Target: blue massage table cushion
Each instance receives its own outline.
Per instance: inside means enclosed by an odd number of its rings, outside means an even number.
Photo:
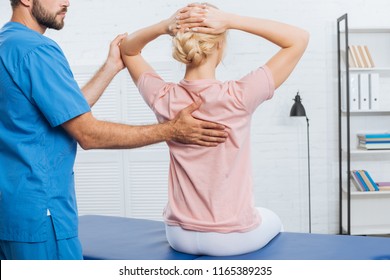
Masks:
[[[183,260],[196,258],[196,256],[180,253],[172,249],[168,243],[165,236],[165,226],[163,222],[143,219],[137,219],[118,217],[89,215],[79,217],[79,237],[82,244],[84,259],[96,260],[100,259],[121,260],[125,259],[134,260],[150,260],[154,259],[159,260]]]
[[[164,222],[142,219],[93,215],[79,216],[79,235],[83,248],[84,259],[89,260],[193,260],[230,260],[352,260],[367,259],[376,260],[390,259],[390,238],[384,237],[351,236],[347,235],[316,234],[285,232],[280,233],[263,248],[251,253],[227,257],[220,257],[200,256],[181,253],[172,249],[167,242],[165,234],[165,227]]]

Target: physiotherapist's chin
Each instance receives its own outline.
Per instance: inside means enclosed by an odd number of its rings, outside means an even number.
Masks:
[[[64,20],[60,20],[62,21],[57,21],[53,24],[49,26],[46,26],[50,29],[60,30],[64,27],[65,23]]]

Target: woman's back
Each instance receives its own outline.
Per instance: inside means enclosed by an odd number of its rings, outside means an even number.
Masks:
[[[237,81],[220,82],[212,79],[195,80],[191,81],[183,80],[178,84],[166,83],[155,73],[146,73],[139,78],[138,88],[146,101],[156,114],[160,122],[170,119],[177,114],[180,110],[198,99],[202,99],[202,106],[193,114],[197,118],[223,124],[228,128],[229,136],[225,143],[213,148],[208,148],[192,145],[184,145],[174,142],[168,142],[170,150],[169,199],[164,215],[167,223],[171,225],[179,225],[185,229],[201,231],[230,232],[248,231],[259,224],[260,218],[254,208],[252,190],[252,175],[250,155],[250,122],[252,114],[259,104],[273,96],[274,88],[272,77],[268,68],[265,66],[254,71]]]

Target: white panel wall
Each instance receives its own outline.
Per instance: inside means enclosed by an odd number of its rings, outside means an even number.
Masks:
[[[164,142],[146,147],[129,150],[96,150],[84,151],[79,146],[75,169],[76,191],[80,214],[101,214],[162,220],[162,211],[167,201],[167,183],[169,159],[168,148]],[[146,105],[127,72],[123,70],[112,82],[98,102],[92,107],[92,112],[96,118],[107,121],[134,124],[148,124],[155,123],[156,119],[150,108]],[[97,66],[93,67],[74,66],[73,70],[75,77],[80,86],[84,85],[96,70]],[[166,80],[174,80],[175,66],[168,62],[164,63],[154,63],[157,70]]]
[[[256,203],[272,209],[280,215],[287,231],[307,231],[307,162],[306,121],[302,118],[295,119],[288,117],[296,91],[300,91],[310,122],[310,137],[313,232],[334,233],[338,231],[337,126],[336,17],[348,12],[351,26],[390,26],[390,4],[388,0],[338,0],[320,1],[298,0],[294,1],[216,0],[211,2],[224,10],[252,16],[272,18],[303,27],[311,33],[311,40],[306,53],[295,71],[284,85],[278,89],[275,97],[259,108],[253,119],[252,151],[254,164]],[[150,148],[131,151],[90,151],[80,153],[76,167],[80,213],[103,212],[114,215],[144,216],[154,218],[163,206],[165,184],[160,181],[166,172],[166,149],[161,144]],[[74,69],[88,65],[100,65],[105,59],[110,41],[119,33],[129,32],[164,18],[188,2],[178,0],[164,1],[152,0],[146,1],[136,0],[132,1],[120,0],[108,0],[71,1],[65,28],[59,32],[50,30],[45,34],[60,43]],[[221,80],[238,78],[248,71],[266,62],[268,58],[276,49],[266,42],[239,32],[231,31],[227,56],[218,73]],[[119,92],[115,82],[102,98],[101,103],[96,105],[96,111],[102,118],[119,119],[133,124],[153,121],[152,117],[146,115],[136,102],[126,99],[137,95],[129,89],[123,89],[131,83],[120,81]],[[158,38],[143,54],[151,61],[166,61],[170,54],[169,37]],[[0,1],[0,25],[9,20],[11,12],[8,1]],[[132,92],[125,98],[121,96],[123,92]],[[93,198],[87,188],[95,193]],[[102,157],[101,161],[91,159]]]

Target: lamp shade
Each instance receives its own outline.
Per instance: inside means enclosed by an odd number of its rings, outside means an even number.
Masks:
[[[306,116],[306,112],[304,107],[301,102],[301,98],[298,91],[298,93],[295,97],[294,101],[295,101],[291,109],[290,114],[291,117],[295,117]]]

